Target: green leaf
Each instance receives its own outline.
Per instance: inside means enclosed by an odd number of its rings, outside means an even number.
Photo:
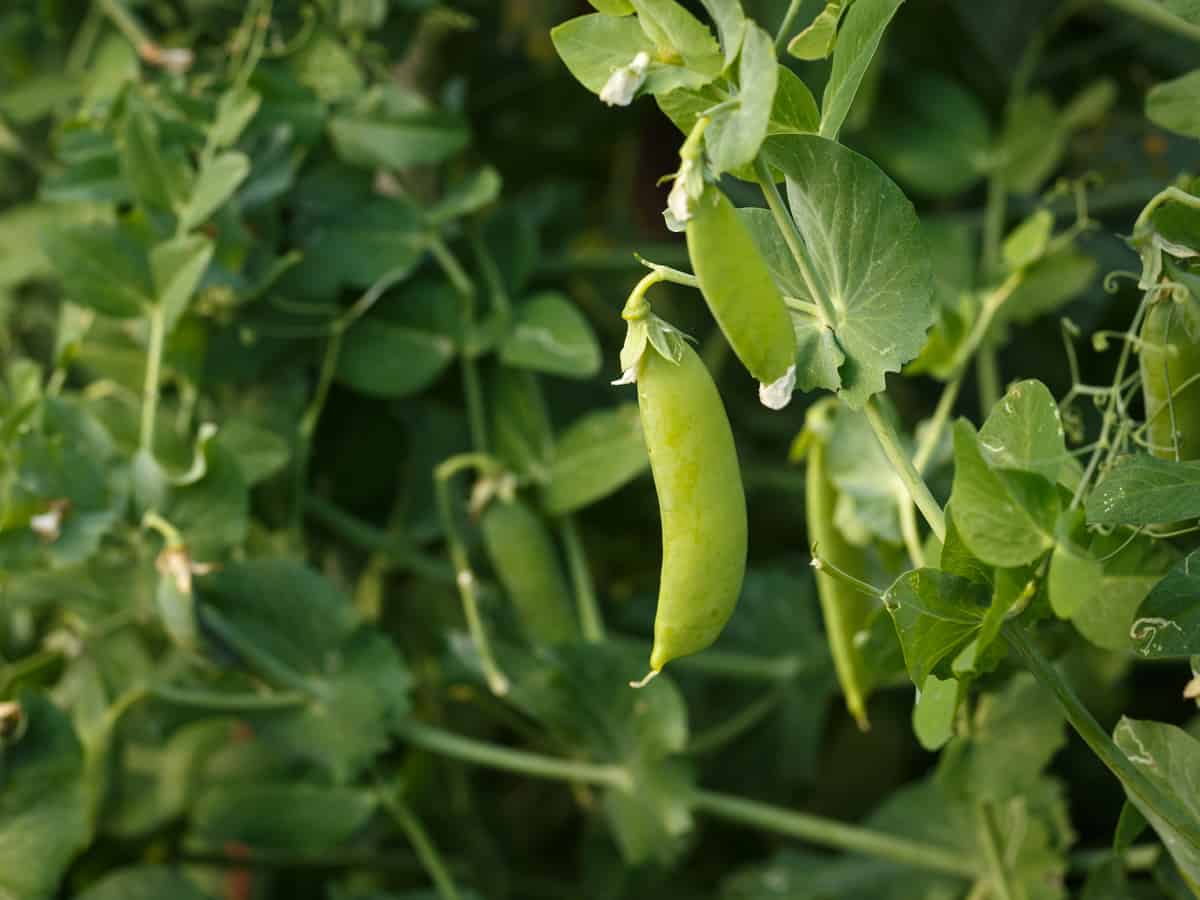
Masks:
[[[1094,282],[1098,268],[1097,260],[1069,246],[1039,259],[1026,268],[1020,284],[996,312],[992,327],[997,334],[1003,334],[1003,329],[1010,323],[1026,324],[1057,310],[1087,290]]]
[[[431,225],[439,226],[474,213],[495,202],[500,194],[502,183],[501,175],[489,164],[473,171],[467,176],[451,184],[436,204],[426,210],[426,219]]]
[[[638,14],[638,21],[648,38],[656,44],[659,49],[673,49],[680,55],[688,68],[710,79],[719,75],[724,66],[722,54],[709,28],[697,19],[675,0],[630,0]]]
[[[1002,247],[1002,257],[1007,268],[1014,271],[1028,266],[1043,256],[1049,243],[1054,225],[1054,215],[1046,209],[1039,209],[1014,228],[1004,241]]]
[[[591,92],[598,95],[614,71],[629,64],[639,53],[644,52],[655,58],[656,46],[644,33],[637,19],[632,17],[617,18],[596,13],[574,18],[551,29],[551,35],[556,51],[573,76]]]
[[[592,6],[601,13],[612,16],[626,16],[634,13],[634,6],[627,0],[589,0]]]
[[[790,40],[787,47],[789,54],[796,58],[808,61],[822,60],[828,58],[836,43],[837,31],[843,4],[836,0],[827,4],[807,26]]]
[[[748,23],[739,0],[700,0],[716,25],[723,53],[726,67],[733,63],[742,44]]]
[[[253,486],[272,477],[285,467],[291,455],[291,449],[288,441],[275,432],[246,418],[232,417],[224,420],[213,440],[215,446],[237,460],[243,479],[248,486]]]
[[[745,30],[738,71],[737,107],[715,118],[705,133],[705,146],[715,173],[719,174],[752,163],[767,135],[776,91],[778,66],[771,36],[751,22]]]
[[[645,470],[649,463],[636,404],[625,404],[616,408],[595,411],[582,416],[561,433],[547,480],[541,491],[543,506],[552,515],[564,514],[588,505],[612,493]]]
[[[7,900],[48,900],[58,895],[59,883],[72,859],[90,839],[89,813],[82,748],[66,716],[42,696],[25,693],[18,698],[27,727],[23,735],[13,743],[6,743],[3,752],[3,785],[0,789],[0,898]]]
[[[1031,379],[1015,383],[989,415],[978,435],[978,444],[984,460],[990,468],[1017,470],[1039,475],[1053,483],[1057,481],[1064,463],[1068,458],[1064,433],[1056,402],[1046,386],[1037,380]]]
[[[1186,811],[1194,823],[1200,823],[1200,741],[1178,727],[1159,722],[1141,721],[1123,717],[1114,730],[1113,738],[1120,749],[1165,796],[1175,798]],[[1127,791],[1127,799],[1134,804],[1158,834],[1185,880],[1194,892],[1200,889],[1200,852],[1134,792]]]
[[[805,82],[785,65],[781,64],[778,66],[777,85],[768,127],[768,134],[804,133],[815,133],[819,130],[820,113],[812,93]]]
[[[1139,655],[1149,659],[1182,658],[1200,655],[1200,550],[1194,550],[1153,586],[1138,609],[1130,633]]]
[[[162,311],[166,325],[166,333],[170,334],[175,325],[186,311],[208,267],[214,252],[214,243],[202,233],[177,237],[157,245],[150,252],[149,261],[157,302]]]
[[[877,50],[885,29],[904,0],[856,0],[847,12],[841,24],[833,57],[832,69],[823,94],[820,135],[830,139],[836,139],[848,114],[855,95]]]
[[[250,173],[251,165],[249,158],[245,154],[235,151],[229,151],[215,156],[199,173],[189,198],[180,213],[181,229],[190,230],[202,224],[226,203]]]
[[[374,318],[358,320],[346,333],[338,359],[337,370],[338,380],[361,392],[375,396],[390,397],[407,396],[423,389],[437,379],[455,357],[454,341],[447,336]]]
[[[1088,523],[1104,525],[1124,524],[1138,526],[1170,523],[1191,519],[1200,519],[1200,461],[1178,462],[1160,459],[1147,455],[1136,455],[1121,460],[1088,496],[1085,505]]]
[[[1038,475],[1017,471],[993,471],[982,454],[979,439],[969,422],[960,419],[954,426],[955,473],[950,503],[953,508],[956,525],[964,544],[976,558],[990,565],[1010,567],[1023,565],[1034,560],[1054,545],[1053,533],[1058,511],[1058,496],[1054,485]]]
[[[609,790],[604,797],[604,812],[612,828],[623,859],[629,865],[634,866],[652,861],[665,865],[675,861],[686,848],[686,840],[694,826],[691,797],[695,790],[695,777],[690,767],[677,760],[654,760],[637,763],[631,767],[633,786],[629,791]]]
[[[332,787],[300,782],[276,783],[235,783],[214,784],[198,797],[190,813],[191,832],[188,840],[203,846],[223,848],[230,842],[243,843],[253,848],[318,852],[344,844],[365,826],[376,810],[374,794],[360,788]]]
[[[912,718],[914,733],[923,748],[931,752],[937,751],[954,736],[954,725],[960,693],[960,683],[954,679],[942,679],[930,674],[918,690]]]
[[[251,716],[255,728],[265,739],[324,769],[336,783],[347,783],[388,747],[389,736],[407,712],[410,676],[393,644],[380,631],[360,629],[351,601],[328,580],[299,563],[281,560],[230,564],[200,582],[196,592],[207,603],[200,618],[228,644],[229,635],[237,635],[236,655],[265,679],[302,691],[313,698],[305,707]]]
[[[832,307],[837,321],[820,323],[831,328],[845,359],[839,370],[839,395],[853,408],[861,408],[870,396],[884,389],[886,372],[894,372],[920,352],[926,332],[934,319],[930,265],[914,209],[897,187],[872,162],[836,143],[814,135],[769,136],[763,148],[773,166],[785,173],[792,212],[807,249],[817,289]],[[797,296],[816,303],[807,289]],[[801,355],[797,371],[808,366]]]
[[[536,376],[526,370],[498,367],[490,383],[490,399],[491,427],[497,455],[518,474],[527,475],[539,482],[547,480],[554,452],[554,436],[544,398]]]
[[[851,543],[864,547],[877,539],[896,544],[902,543],[897,497],[908,497],[904,485],[891,466],[865,414],[842,409],[836,416],[829,442],[835,450],[828,454],[829,477],[840,495],[833,515],[836,526]],[[903,429],[891,404],[884,403],[884,412],[901,434]],[[902,437],[906,453],[911,454],[911,443]]]
[[[149,265],[144,250],[116,227],[103,225],[67,225],[50,227],[43,233],[42,246],[62,283],[67,298],[75,303],[118,318],[139,317],[152,302],[153,292]]]
[[[567,297],[558,292],[544,291],[530,297],[517,306],[511,330],[500,347],[500,359],[508,365],[571,378],[590,378],[599,371],[601,364],[600,348],[590,323]]]
[[[1196,0],[1160,0],[1161,4],[1172,14],[1189,23],[1200,25],[1200,2]]]
[[[121,135],[121,166],[124,177],[132,188],[135,196],[147,207],[159,209],[171,209],[178,203],[186,189],[183,184],[190,174],[186,166],[178,165],[173,168],[164,157],[161,151],[158,127],[150,111],[136,93],[131,92],[128,96],[128,109]]]
[[[249,497],[248,488],[237,459],[224,448],[209,441],[203,447],[206,465],[205,475],[196,482],[172,489],[168,503],[168,518],[183,534],[194,559],[202,562],[216,559],[226,550],[243,542],[249,530]]]
[[[208,139],[216,149],[221,150],[234,144],[258,111],[263,97],[256,91],[242,84],[221,94],[217,104],[217,112]]]
[[[209,900],[208,896],[178,870],[164,866],[144,865],[114,870],[80,894],[76,895],[75,900]]]
[[[1175,79],[1155,85],[1148,93],[1146,99],[1146,115],[1154,123],[1173,132],[1189,137],[1200,138],[1200,105],[1197,100],[1200,95],[1200,68]]]
[[[901,79],[885,98],[889,101],[880,105],[866,139],[866,145],[873,158],[903,185],[915,192],[938,197],[957,195],[973,186],[982,175],[992,139],[986,111],[975,97],[956,82],[937,74],[919,73],[914,76]]]
[[[329,135],[339,157],[350,164],[367,168],[405,169],[417,165],[429,165],[445,160],[462,150],[468,143],[469,133],[466,123],[458,117],[442,111],[431,109],[404,92],[399,86],[392,85],[386,91],[370,95],[351,112],[331,118],[328,125]]]
[[[297,81],[312,91],[324,102],[332,103],[357,97],[364,89],[365,79],[353,55],[343,44],[327,33],[319,33],[289,59]]]
[[[1024,193],[1034,193],[1058,166],[1066,150],[1066,138],[1061,115],[1048,95],[1041,93],[1019,97],[1008,107],[1008,115],[998,149],[1001,164],[999,174],[1013,190]]]
[[[884,593],[884,604],[891,615],[903,649],[906,667],[914,684],[921,688],[930,674],[948,675],[948,663],[977,635],[990,602],[990,592],[987,586],[935,569],[916,569],[901,575]]]

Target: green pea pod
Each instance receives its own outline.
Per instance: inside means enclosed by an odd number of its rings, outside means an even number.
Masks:
[[[772,409],[781,409],[790,399],[795,380],[796,342],[790,316],[765,262],[735,208],[719,189],[710,186],[705,188],[686,227],[689,256],[702,293],[728,342],[745,367],[760,383],[760,400]]]
[[[865,627],[874,606],[871,598],[845,581],[818,568],[816,580],[827,636],[836,673],[848,709],[862,730],[870,727],[865,707],[868,679],[864,660],[854,641],[855,635]],[[820,434],[814,434],[808,450],[806,481],[806,512],[808,536],[820,560],[865,581],[866,559],[864,550],[848,542],[833,522],[838,494],[829,476],[825,440]],[[825,412],[818,407],[810,416],[810,422]]]
[[[1174,459],[1177,439],[1180,460],[1200,459],[1200,298],[1190,291],[1184,299],[1163,299],[1151,304],[1142,323],[1140,364],[1150,452],[1159,458]]]
[[[747,550],[747,514],[737,455],[730,426],[717,388],[699,356],[682,340],[680,362],[673,363],[648,346],[640,361],[637,379],[639,408],[662,519],[663,560],[650,666],[654,675],[670,660],[703,650],[716,639],[735,608],[744,575]]]
[[[569,606],[570,595],[552,539],[541,518],[521,499],[496,499],[488,505],[481,518],[480,524],[484,545],[499,580],[516,608],[528,636],[536,643],[557,643],[569,641],[578,636],[578,629]]]

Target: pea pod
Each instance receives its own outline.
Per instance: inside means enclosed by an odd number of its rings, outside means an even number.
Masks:
[[[680,340],[681,359],[675,364],[648,346],[640,360],[637,379],[640,414],[661,512],[663,559],[650,665],[653,675],[672,659],[703,650],[716,639],[736,606],[744,574],[747,550],[747,513],[736,450],[722,401],[704,364],[690,346]]]
[[[790,399],[795,380],[796,342],[790,316],[765,262],[735,208],[719,189],[708,185],[697,203],[686,228],[689,256],[702,293],[728,342],[744,366],[760,383],[760,400],[773,409],[783,408]]]
[[[818,592],[835,671],[849,711],[863,731],[869,727],[865,706],[868,678],[863,658],[854,641],[855,636],[865,625],[874,605],[871,599],[853,586],[819,568],[816,573]],[[866,559],[864,550],[848,542],[834,523],[838,494],[829,474],[825,438],[820,432],[828,430],[828,424],[822,421],[828,414],[828,407],[822,403],[809,412],[809,425],[814,435],[808,450],[806,480],[806,515],[809,540],[821,560],[857,578],[866,579]]]
[[[1180,460],[1200,459],[1200,298],[1190,291],[1183,299],[1164,298],[1151,304],[1142,323],[1140,365],[1150,453],[1160,458],[1175,459],[1176,439]]]
[[[501,498],[490,503],[481,517],[480,524],[484,545],[497,576],[516,609],[528,636],[536,643],[557,643],[572,640],[578,636],[578,629],[569,606],[570,594],[551,537],[542,520],[525,502],[518,498],[508,500]]]

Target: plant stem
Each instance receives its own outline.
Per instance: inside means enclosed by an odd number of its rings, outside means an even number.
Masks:
[[[577,782],[628,790],[632,790],[632,780],[627,770],[621,766],[574,761],[508,748],[462,736],[410,719],[399,728],[399,737],[413,745],[454,759],[537,778]]]
[[[882,858],[923,869],[973,879],[979,875],[978,865],[958,852],[823,818],[709,791],[699,790],[693,796],[693,806],[697,810],[722,819],[798,838],[820,845]]]
[[[837,312],[827,294],[819,289],[801,236],[793,218],[784,203],[769,167],[760,154],[755,161],[755,171],[770,211],[800,271],[811,299],[816,303],[826,324],[832,327],[838,323]]]
[[[461,895],[441,856],[421,822],[404,801],[392,791],[385,788],[379,792],[380,802],[404,832],[422,865],[433,884],[441,900],[460,900]]]
[[[945,540],[945,523],[943,511],[919,473],[902,449],[899,438],[890,422],[880,412],[877,400],[873,397],[864,405],[864,412],[884,452],[896,473],[904,484],[910,496],[940,542]]]
[[[1089,712],[1070,685],[1050,662],[1030,641],[1024,630],[1014,621],[1003,625],[1002,633],[1008,643],[1038,680],[1055,694],[1070,724],[1101,761],[1122,783],[1128,793],[1136,797],[1176,831],[1192,848],[1200,848],[1200,825],[1172,798],[1167,796],[1145,777],[1135,764],[1131,762]]]
[[[1007,211],[1007,187],[1002,174],[997,172],[990,176],[983,224],[982,245],[982,270],[984,278],[991,278],[999,271],[1001,264],[1001,248]],[[997,355],[997,349],[984,332],[978,341],[976,366],[981,414],[986,415],[999,399],[1000,378]]]
[[[1200,42],[1200,27],[1180,18],[1164,8],[1161,3],[1150,0],[1106,0],[1108,5],[1134,17],[1183,37]]]
[[[157,305],[150,310],[148,317],[149,331],[140,426],[139,449],[153,453],[154,436],[159,396],[159,385],[161,374],[161,363],[165,339],[165,316],[161,307]]]
[[[460,366],[472,448],[477,452],[486,452],[489,444],[482,388],[471,345],[474,341],[475,317],[475,287],[473,282],[439,234],[430,238],[430,252],[460,297],[465,345],[460,354]]]
[[[954,406],[962,383],[962,378],[960,374],[945,385],[934,412],[923,434],[914,454],[913,461],[914,468],[923,475],[930,461]]]
[[[164,684],[159,684],[148,687],[148,695],[154,698],[178,706],[215,712],[244,713],[291,709],[308,704],[310,696],[296,692],[280,692],[257,694],[242,694],[177,687]]]
[[[121,0],[97,0],[99,6],[105,14],[132,45],[140,57],[145,57],[147,48],[156,46],[156,42],[152,40],[133,14],[127,10]]]
[[[565,515],[559,520],[559,532],[565,548],[567,563],[575,595],[582,634],[586,642],[597,643],[605,641],[605,630],[585,549],[573,516]]]
[[[781,51],[787,45],[789,33],[800,10],[803,4],[803,0],[791,0],[782,20],[776,35],[775,43],[777,53]]]
[[[989,885],[994,892],[996,900],[1014,900],[1014,894],[1005,864],[1003,844],[998,824],[995,819],[994,809],[990,802],[976,806],[977,830],[982,836],[984,855],[991,873]]]

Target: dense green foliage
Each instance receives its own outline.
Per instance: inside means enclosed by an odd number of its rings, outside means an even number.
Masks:
[[[304,0],[10,0],[0,21],[0,900],[318,900],[764,898],[1181,898],[1200,895],[1200,412],[1199,4],[1191,0]],[[666,411],[706,418],[719,407],[699,366],[707,366],[729,413],[748,513],[748,563],[735,613],[643,688],[663,554],[685,519],[659,514],[638,408],[655,387],[621,385],[653,365],[663,384],[704,383]],[[720,586],[724,613],[741,524],[707,520],[699,533],[732,545],[690,551],[670,585]],[[727,453],[710,472],[698,441],[676,495],[742,497]],[[689,617],[688,597],[663,597],[674,623]]]

